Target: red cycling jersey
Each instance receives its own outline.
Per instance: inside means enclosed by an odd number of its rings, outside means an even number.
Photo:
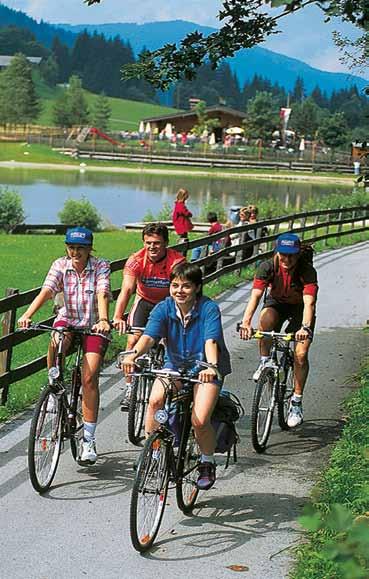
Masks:
[[[281,303],[294,304],[303,303],[303,295],[310,295],[316,298],[318,290],[316,269],[309,263],[298,263],[292,272],[280,267],[275,267],[275,260],[271,259],[261,263],[256,272],[253,284],[253,288],[263,290],[270,288],[270,296]]]
[[[181,262],[185,261],[185,257],[180,253],[172,249],[167,249],[165,256],[157,262],[153,262],[148,258],[146,249],[144,248],[129,257],[124,268],[124,274],[136,277],[136,296],[154,304],[158,303],[169,295],[170,278],[170,274],[174,266]]]

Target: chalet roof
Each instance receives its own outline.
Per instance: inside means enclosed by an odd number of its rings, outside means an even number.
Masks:
[[[11,56],[5,55],[0,55],[0,67],[6,67],[10,65],[12,58],[13,60],[14,55],[9,55]],[[42,57],[26,56],[27,59],[30,63],[35,64],[39,64],[42,59]]]
[[[156,122],[165,120],[169,121],[181,118],[186,118],[196,116],[195,110],[179,112],[167,115],[152,117],[143,119],[143,122]],[[242,119],[246,118],[246,113],[237,110],[230,107],[220,106],[212,106],[205,109],[206,114],[213,113],[222,113],[232,115]]]

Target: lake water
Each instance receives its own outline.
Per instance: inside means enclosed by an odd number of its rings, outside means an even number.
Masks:
[[[307,200],[318,199],[325,195],[335,193],[347,193],[349,199],[351,187],[331,184],[327,185],[304,183],[233,179],[221,179],[217,177],[199,177],[129,174],[119,174],[72,171],[41,171],[13,168],[15,169],[0,169],[0,185],[16,190],[20,193],[23,199],[27,223],[59,223],[58,214],[68,198],[80,199],[84,196],[97,208],[103,217],[115,225],[120,226],[126,223],[140,221],[149,210],[155,216],[166,202],[172,207],[176,192],[182,186],[190,191],[189,207],[195,216],[200,213],[202,205],[211,199],[218,199],[225,208],[235,205],[257,204],[260,199],[272,199],[281,201],[285,206],[289,205],[294,209],[299,210]]]

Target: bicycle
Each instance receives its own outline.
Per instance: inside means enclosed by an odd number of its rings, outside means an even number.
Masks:
[[[280,333],[273,331],[257,331],[252,336],[258,340],[264,337],[271,338],[270,360],[265,365],[255,386],[251,411],[251,435],[253,447],[257,453],[263,453],[266,448],[272,426],[274,411],[277,405],[278,424],[282,430],[289,430],[287,419],[291,397],[294,390],[294,354],[290,344],[294,341],[294,333]],[[237,324],[238,332],[242,324]]]
[[[146,407],[150,396],[153,380],[152,376],[150,376],[150,371],[154,369],[158,369],[162,367],[164,362],[164,346],[160,343],[154,345],[149,351],[138,359],[139,367],[143,373],[137,372],[132,380],[128,411],[128,439],[134,445],[139,446],[144,437],[143,427]],[[128,326],[125,333],[134,333],[138,331],[143,332],[145,328]],[[123,354],[119,353],[116,366],[121,367],[121,360]]]
[[[197,468],[200,461],[201,453],[197,443],[191,421],[191,412],[193,396],[193,384],[198,383],[198,379],[191,378],[193,374],[184,371],[179,372],[163,369],[157,369],[150,372],[153,377],[161,380],[164,390],[165,406],[156,412],[155,419],[159,424],[158,428],[147,438],[138,462],[135,479],[132,491],[130,507],[130,534],[132,543],[135,549],[140,552],[145,552],[151,548],[158,533],[166,504],[169,482],[173,482],[176,489],[176,498],[179,509],[185,514],[190,514],[195,504],[199,491],[197,487]],[[181,414],[181,426],[178,443],[178,449],[176,453],[176,434],[171,430],[169,421],[170,411],[174,403]],[[176,393],[176,383],[179,379],[182,383],[182,389]],[[209,367],[214,367],[204,362],[197,362],[198,366]]]
[[[27,328],[18,331],[27,331],[32,330],[46,332],[54,332],[59,334],[55,365],[48,370],[48,385],[43,388],[34,410],[30,428],[28,447],[28,467],[31,483],[34,489],[41,494],[49,489],[56,473],[64,440],[69,439],[73,458],[77,461],[80,443],[83,433],[81,364],[83,355],[82,346],[82,337],[88,335],[103,335],[94,333],[85,328],[65,327],[55,327],[36,323]],[[67,333],[72,334],[76,345],[76,353],[71,373],[71,383],[65,382],[63,363],[64,358],[63,345]]]

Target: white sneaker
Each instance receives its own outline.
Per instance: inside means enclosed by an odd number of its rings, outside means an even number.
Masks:
[[[290,406],[287,419],[287,423],[288,427],[293,428],[302,424],[303,420],[303,416],[302,403],[291,400]]]
[[[94,439],[89,441],[83,439],[81,445],[80,450],[80,454],[78,462],[83,465],[91,465],[95,463],[97,459],[96,447],[96,443]]]
[[[254,373],[252,378],[253,378],[254,381],[258,381],[260,377],[262,371],[266,365],[270,360],[268,357],[268,360],[261,360],[258,367]]]

